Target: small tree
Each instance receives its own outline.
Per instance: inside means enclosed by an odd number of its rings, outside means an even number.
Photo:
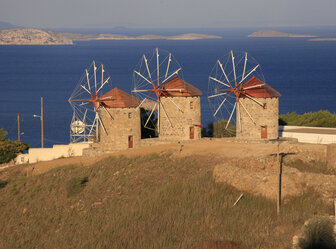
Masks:
[[[13,141],[5,137],[9,133],[2,128],[0,130],[0,164],[2,163],[6,163],[13,159],[17,156],[17,154],[21,153],[29,148],[29,145],[24,143],[20,141]]]

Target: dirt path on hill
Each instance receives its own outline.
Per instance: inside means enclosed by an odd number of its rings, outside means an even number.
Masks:
[[[222,139],[204,139],[196,141],[189,141],[177,143],[166,144],[140,148],[105,154],[100,156],[92,157],[79,157],[63,158],[50,161],[40,162],[22,167],[29,174],[40,174],[54,168],[66,165],[70,165],[89,166],[107,157],[114,156],[119,156],[121,155],[129,157],[146,155],[154,153],[170,152],[177,156],[203,155],[207,155],[222,158],[239,158],[249,156],[256,156],[267,155],[276,152],[277,148],[275,144],[255,143],[242,143],[232,142],[232,140]]]

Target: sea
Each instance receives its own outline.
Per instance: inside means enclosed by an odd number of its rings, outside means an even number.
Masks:
[[[187,33],[199,33],[219,35],[222,39],[188,40],[144,40],[122,41],[89,41],[77,42],[73,45],[65,46],[0,46],[0,128],[7,130],[9,139],[17,139],[17,114],[20,113],[21,139],[32,147],[41,147],[41,132],[40,119],[33,115],[40,115],[40,98],[44,98],[44,125],[45,147],[51,147],[55,144],[64,144],[70,141],[69,133],[72,116],[72,109],[68,102],[69,98],[85,69],[94,60],[98,63],[103,63],[112,80],[111,88],[116,86],[130,93],[133,85],[133,71],[143,54],[155,48],[165,49],[171,52],[182,67],[184,80],[199,88],[204,93],[201,98],[202,112],[202,124],[205,126],[213,121],[212,112],[207,101],[208,77],[217,60],[227,54],[230,50],[237,51],[245,51],[256,59],[261,66],[266,83],[280,92],[279,109],[280,114],[291,112],[302,113],[326,110],[336,113],[336,42],[312,42],[305,38],[250,38],[246,36],[258,29],[254,28],[239,29],[170,29],[140,30],[124,29],[64,30],[66,31],[88,33],[116,33],[130,35],[152,34],[165,35],[173,35]],[[336,37],[336,27],[302,27],[300,28],[276,28],[280,31],[302,34],[313,34],[323,37]]]

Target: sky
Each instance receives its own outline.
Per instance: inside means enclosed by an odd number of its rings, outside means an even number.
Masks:
[[[118,26],[123,26],[131,28],[216,28],[239,27],[312,26],[336,25],[336,0],[0,0],[0,21],[8,22],[16,25],[40,28],[110,28]]]

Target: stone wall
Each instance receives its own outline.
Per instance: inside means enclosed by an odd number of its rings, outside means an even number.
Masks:
[[[141,146],[140,142],[141,138],[141,132],[140,109],[132,108],[108,108],[101,111],[100,116],[105,128],[107,132],[106,134],[104,130],[100,125],[99,129],[100,139],[100,146],[105,150],[120,150],[129,148],[129,137],[133,135],[133,149]]]
[[[240,100],[249,113],[256,124],[254,124],[245,110],[241,104],[238,104],[239,112],[235,112],[237,116],[236,129],[237,138],[242,139],[261,139],[262,128],[267,130],[267,139],[274,139],[278,137],[278,121],[279,103],[278,98],[260,98],[256,99],[261,103],[266,104],[264,108],[252,100],[248,98],[241,98]],[[241,126],[239,123],[239,113],[241,118]]]
[[[199,126],[195,126],[195,124],[200,125],[201,123],[201,116],[200,97],[161,97],[160,100],[164,108],[160,107],[160,131],[159,138],[162,140],[190,140],[190,130],[192,126],[194,131],[194,139],[201,139],[201,129]],[[167,116],[169,117],[171,124],[169,122]]]

